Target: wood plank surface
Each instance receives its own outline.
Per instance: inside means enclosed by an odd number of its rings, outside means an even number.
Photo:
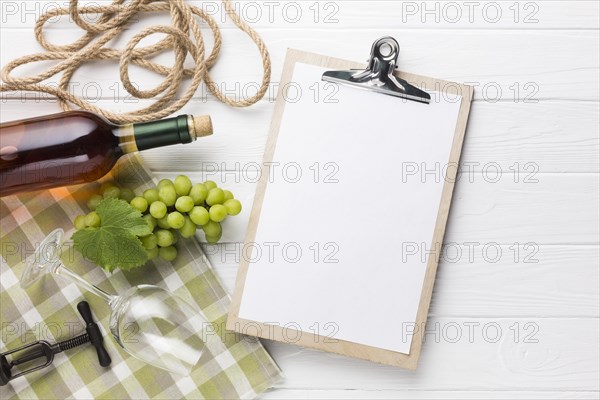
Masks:
[[[389,35],[399,38],[401,49],[399,64],[401,70],[450,81],[465,83],[475,87],[475,101],[520,101],[529,103],[546,99],[598,100],[598,87],[600,80],[600,64],[597,52],[600,42],[597,31],[583,30],[542,30],[533,32],[517,30],[469,30],[361,29],[331,31],[313,28],[301,30],[270,29],[262,31],[261,35],[268,46],[272,60],[272,86],[267,94],[270,99],[275,99],[286,48],[294,48],[350,60],[366,61],[373,41],[382,36]],[[225,47],[212,72],[213,77],[221,89],[233,96],[248,97],[255,93],[262,76],[262,65],[254,45],[238,31],[226,30],[223,34],[223,43],[236,43],[235,48]],[[120,83],[117,64],[104,62],[83,65],[72,78],[73,93],[85,94],[93,100],[98,98],[113,99],[127,96],[126,91]],[[10,35],[0,35],[2,50],[0,61],[3,65],[12,59],[41,51],[30,28],[12,29]],[[156,86],[162,80],[158,76],[133,65],[131,72],[133,85],[148,89]],[[73,30],[61,28],[50,31],[47,38],[55,43],[65,44],[74,41]],[[14,74],[30,74],[48,63],[43,61],[38,67],[27,66],[17,70]],[[171,52],[155,57],[156,62],[169,66],[173,58]],[[110,46],[123,47],[134,32],[129,32]],[[206,96],[207,91],[200,89],[198,97]],[[53,78],[48,81],[56,85],[59,78]],[[22,45],[12,46],[15,41]]]

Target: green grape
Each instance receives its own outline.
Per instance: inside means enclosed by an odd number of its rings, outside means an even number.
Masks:
[[[225,195],[223,190],[219,188],[214,188],[210,190],[206,199],[206,203],[210,206],[211,206],[224,203],[225,199]]]
[[[147,214],[142,217],[146,222],[151,231],[152,231],[156,228],[157,224],[157,221],[152,215],[148,214]]]
[[[148,208],[148,202],[142,197],[136,197],[131,200],[131,206],[133,207],[141,213],[144,213]]]
[[[172,181],[169,179],[161,179],[157,185],[157,189],[160,191],[161,188],[168,186],[174,186]]]
[[[173,186],[168,186],[168,185],[159,189],[159,200],[169,207],[173,206],[176,202],[177,196],[175,189]]]
[[[151,249],[147,249],[146,251],[148,255],[148,260],[152,260],[157,258],[159,254],[159,248],[157,247],[155,247]]]
[[[155,218],[160,219],[165,217],[167,213],[167,207],[164,203],[160,201],[155,201],[157,202],[153,202],[150,206],[150,215],[151,215]]]
[[[209,209],[209,213],[211,221],[219,222],[223,221],[227,216],[227,210],[225,206],[220,204],[216,204]]]
[[[206,235],[206,239],[208,243],[213,244],[217,244],[220,239],[221,239],[222,235],[222,233],[218,233],[220,234],[216,236],[212,236]]]
[[[99,193],[99,194],[103,196],[105,191],[109,188],[114,187],[119,187],[112,181],[107,181],[109,182],[105,182],[100,186]]]
[[[192,198],[189,196],[183,196],[179,198],[178,198],[175,204],[175,207],[179,212],[186,213],[192,210],[194,206],[194,202]]]
[[[158,244],[158,239],[156,235],[152,234],[149,235],[140,239],[145,249],[149,250],[155,248]]]
[[[232,216],[238,215],[242,210],[242,205],[240,201],[236,199],[228,199],[224,204],[228,214]]]
[[[224,200],[226,201],[234,198],[234,196],[232,192],[228,190],[223,190],[224,194]]]
[[[175,247],[173,246],[167,246],[169,247],[164,247],[159,249],[159,256],[166,261],[170,262],[176,259],[177,255],[177,251]]]
[[[196,206],[190,211],[189,215],[193,223],[200,226],[205,225],[208,221],[209,223],[210,217],[209,213],[204,207],[200,206]]]
[[[87,207],[91,210],[89,211],[95,211],[99,202],[103,199],[101,195],[97,194],[94,194],[96,195],[91,196],[87,203]]]
[[[177,244],[179,240],[179,236],[174,233],[173,240],[173,245]]]
[[[202,228],[207,236],[215,237],[219,236],[222,232],[222,228],[220,222],[210,221],[208,223],[203,226],[202,227]]]
[[[129,203],[136,197],[134,191],[128,188],[123,188],[122,190],[121,188],[120,198],[125,201]]]
[[[174,212],[169,213],[167,217],[167,222],[170,227],[174,229],[179,229],[183,227],[185,223],[185,219],[183,215],[179,212],[178,211],[174,211]]]
[[[174,181],[174,185],[176,192],[179,196],[187,196],[190,192],[192,186],[192,182],[191,181],[187,176],[183,175],[180,175],[176,177]]]
[[[143,192],[143,197],[145,198],[149,205],[150,205],[155,202],[158,201],[158,190],[154,189],[148,189]]]
[[[100,216],[94,211],[92,212],[91,212],[85,216],[85,222],[86,226],[91,227],[99,227],[101,224]]]
[[[165,247],[170,246],[174,243],[175,239],[175,237],[173,233],[169,230],[165,229],[159,229],[161,230],[157,230],[154,234],[156,236],[157,240],[157,245],[161,247]]]
[[[195,205],[201,205],[204,201],[206,198],[208,194],[208,190],[203,184],[199,183],[193,186],[190,191],[189,195],[193,200]]]
[[[208,180],[203,183],[203,184],[206,188],[206,189],[210,191],[211,189],[216,188],[217,188],[217,184],[213,181],[212,180]]]
[[[167,216],[165,215],[166,216],[160,219],[157,219],[157,226],[162,229],[170,229],[170,227],[167,220]]]
[[[84,215],[80,215],[76,217],[74,221],[74,228],[75,226],[76,230],[80,230],[86,228],[87,226],[86,222],[85,221],[85,217]]]
[[[113,198],[118,199],[120,196],[121,191],[118,187],[114,186],[110,186],[112,187],[109,187],[104,191],[103,196],[105,198]]]
[[[185,223],[183,227],[179,230],[180,233],[183,238],[189,238],[193,236],[194,236],[195,232],[196,232],[197,228],[196,224],[192,221],[190,217],[186,216],[185,219]]]

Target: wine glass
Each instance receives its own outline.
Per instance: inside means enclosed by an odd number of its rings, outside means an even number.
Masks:
[[[32,255],[26,259],[26,267],[22,274],[20,282],[22,288],[26,288],[46,274],[51,273],[61,276],[104,299],[111,309],[110,330],[116,342],[131,355],[147,363],[166,370],[183,375],[189,375],[192,369],[198,362],[206,345],[199,334],[207,322],[200,311],[169,291],[153,285],[139,285],[131,288],[121,295],[112,295],[93,285],[64,266],[59,257],[64,231],[60,229],[56,229],[48,235]]]

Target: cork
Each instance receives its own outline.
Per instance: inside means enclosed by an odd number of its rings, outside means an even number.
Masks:
[[[213,134],[213,129],[211,117],[207,115],[203,115],[201,116],[189,116],[188,125],[190,132],[193,141],[201,137],[209,136]]]

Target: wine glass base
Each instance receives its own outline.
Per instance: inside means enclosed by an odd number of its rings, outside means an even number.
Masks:
[[[26,266],[21,276],[20,283],[21,288],[26,288],[48,273],[52,272],[52,268],[60,262],[60,250],[64,234],[63,230],[59,228],[51,232],[42,242],[37,248],[33,254],[26,259]]]

